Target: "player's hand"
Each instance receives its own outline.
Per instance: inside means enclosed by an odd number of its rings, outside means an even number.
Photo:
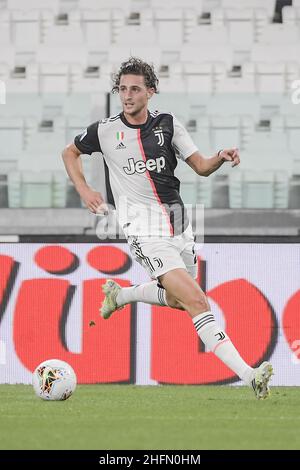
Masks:
[[[107,207],[104,200],[103,199],[101,193],[95,191],[90,188],[86,188],[81,190],[80,193],[81,198],[87,207],[92,213],[99,214],[103,214],[107,213]]]
[[[239,165],[240,161],[239,151],[238,148],[234,148],[232,149],[225,149],[221,151],[219,155],[220,157],[224,161],[231,161],[233,162],[231,166],[234,167],[238,165]]]

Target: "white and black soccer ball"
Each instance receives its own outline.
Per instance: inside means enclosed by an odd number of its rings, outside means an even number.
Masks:
[[[37,396],[45,400],[59,401],[68,399],[75,391],[77,381],[75,372],[69,364],[63,361],[56,359],[50,359],[52,360],[47,360],[38,365],[33,373],[33,387]]]

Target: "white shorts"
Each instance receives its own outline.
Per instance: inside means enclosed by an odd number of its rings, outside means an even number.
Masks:
[[[129,236],[127,240],[130,248],[131,253],[134,259],[146,269],[150,277],[155,279],[171,270],[179,268],[186,269],[193,278],[197,279],[198,267],[197,256],[195,250],[195,242],[191,226],[190,224],[182,234],[172,237],[147,237]]]

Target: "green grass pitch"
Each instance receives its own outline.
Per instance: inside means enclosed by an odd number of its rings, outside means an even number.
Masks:
[[[73,396],[65,402],[45,402],[35,396],[31,386],[21,385],[0,385],[0,449],[150,449],[300,449],[300,389],[296,387],[273,387],[271,399],[263,401],[256,400],[252,391],[245,387],[215,386],[150,386],[116,385],[79,385]]]

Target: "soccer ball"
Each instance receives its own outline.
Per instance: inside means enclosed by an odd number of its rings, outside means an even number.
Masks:
[[[76,380],[76,375],[72,367],[67,363],[63,361],[55,359],[47,360],[38,365],[33,374],[33,387],[37,396],[45,400],[66,400],[74,393],[76,386],[77,378]]]

